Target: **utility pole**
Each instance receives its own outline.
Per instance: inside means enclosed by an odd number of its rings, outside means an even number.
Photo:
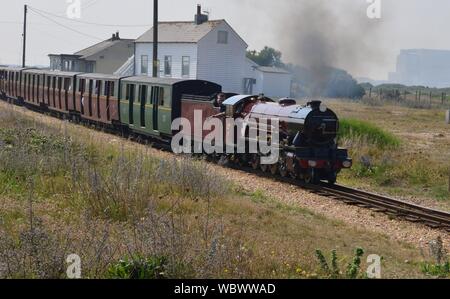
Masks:
[[[22,67],[25,68],[26,64],[26,38],[27,20],[27,15],[28,9],[27,5],[24,5],[24,19],[23,36],[23,52],[22,63]]]
[[[153,77],[158,77],[158,27],[158,0],[154,0],[154,15],[153,36]]]

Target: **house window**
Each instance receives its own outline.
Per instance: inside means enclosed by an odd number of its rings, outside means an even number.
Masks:
[[[218,43],[221,44],[228,44],[228,32],[226,31],[218,31]]]
[[[172,74],[172,56],[165,56],[164,63],[164,75],[167,76],[171,76]]]
[[[188,56],[183,56],[182,59],[182,76],[185,77],[189,77],[190,75],[190,57]]]
[[[142,55],[141,58],[141,74],[148,74],[148,55]]]

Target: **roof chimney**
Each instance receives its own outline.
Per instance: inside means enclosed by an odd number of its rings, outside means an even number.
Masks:
[[[113,41],[120,40],[119,34],[118,30],[117,32],[112,34],[112,39],[111,40]]]
[[[197,13],[194,18],[195,24],[200,25],[208,21],[209,18],[208,15],[206,15],[202,14],[201,10],[201,6],[199,3],[197,6]]]

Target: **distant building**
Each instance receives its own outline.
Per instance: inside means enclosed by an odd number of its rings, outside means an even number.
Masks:
[[[223,89],[228,92],[257,94],[264,93],[268,96],[283,97],[290,95],[291,75],[285,71],[273,68],[263,68],[249,61],[246,57],[247,44],[225,20],[209,20],[207,15],[202,14],[200,6],[198,6],[194,21],[170,22],[160,22],[158,26],[158,60],[160,77],[208,80],[222,85]],[[152,75],[153,43],[153,27],[135,41],[135,57],[123,65],[116,74],[121,75]]]
[[[410,50],[401,50],[401,52],[397,59],[397,67],[395,72],[389,74],[389,81],[392,83],[397,83],[407,85],[419,85],[442,88],[445,87],[450,87],[450,50],[444,50],[412,49]]]
[[[109,39],[72,54],[50,54],[50,69],[54,70],[79,72],[112,74],[118,70],[129,58],[133,56],[134,50],[134,39],[121,39],[118,32]]]

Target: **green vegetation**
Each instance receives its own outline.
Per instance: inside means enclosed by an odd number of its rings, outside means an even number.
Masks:
[[[381,149],[390,148],[394,148],[398,147],[401,143],[399,139],[392,134],[368,122],[360,120],[354,119],[341,119],[340,122],[339,139],[360,139],[370,144],[378,147]]]
[[[447,262],[443,264],[437,264],[423,263],[421,266],[422,272],[430,276],[441,278],[450,278],[450,262]]]
[[[359,277],[365,277],[365,274],[360,274],[361,268],[361,259],[364,254],[364,250],[361,248],[357,248],[355,251],[354,256],[351,262],[347,266],[345,272],[339,268],[337,252],[334,248],[331,252],[331,268],[321,250],[317,249],[316,252],[316,257],[319,263],[321,269],[323,273],[329,277],[334,279],[338,278],[342,278],[355,279]]]
[[[144,258],[136,256],[129,259],[121,260],[115,264],[111,265],[108,271],[108,277],[112,279],[162,279],[169,278],[167,271],[167,266],[168,262],[166,257],[155,256],[148,258]]]

